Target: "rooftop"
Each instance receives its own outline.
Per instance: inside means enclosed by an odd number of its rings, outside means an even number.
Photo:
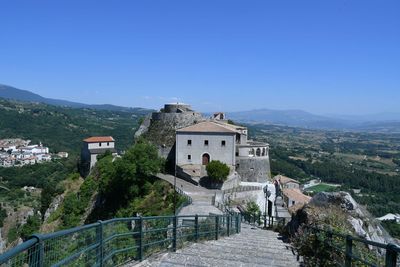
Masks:
[[[308,203],[311,199],[311,197],[303,194],[300,190],[295,188],[290,188],[292,189],[283,189],[282,191],[284,195],[291,199],[297,201],[295,202],[304,203]]]
[[[188,127],[182,128],[177,130],[178,134],[180,132],[193,132],[198,133],[196,132],[203,133],[223,133],[234,134],[237,132],[214,122],[207,121],[205,122],[201,122],[197,124]]]
[[[298,181],[288,177],[282,175],[278,175],[274,177],[274,180],[278,180],[280,184],[285,184],[291,182],[299,184],[299,182]]]
[[[112,138],[114,137],[108,136],[94,136],[96,137],[91,137],[83,140],[84,142],[89,143],[106,142],[114,142],[116,141]]]

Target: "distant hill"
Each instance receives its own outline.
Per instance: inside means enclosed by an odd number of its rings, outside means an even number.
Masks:
[[[281,110],[260,109],[256,110],[227,113],[228,118],[238,122],[250,124],[266,124],[306,128],[328,130],[339,130],[365,132],[388,133],[400,133],[400,114],[394,113],[385,113],[360,116],[342,115],[323,116],[314,114],[300,110]]]
[[[5,99],[29,102],[43,103],[51,105],[68,107],[81,108],[87,108],[100,110],[121,111],[126,111],[146,114],[152,111],[148,109],[138,108],[123,107],[109,104],[95,105],[86,104],[75,102],[63,100],[47,98],[43,97],[39,95],[26,90],[19,89],[11,86],[5,85],[0,84],[0,98],[5,98]]]
[[[227,113],[228,118],[238,122],[255,123],[273,124],[307,128],[336,129],[340,129],[348,127],[348,122],[344,120],[330,118],[313,114],[300,110],[280,110],[260,109],[257,110],[246,111],[238,112],[233,112]]]

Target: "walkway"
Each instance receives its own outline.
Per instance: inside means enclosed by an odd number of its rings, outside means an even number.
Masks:
[[[209,215],[210,213],[215,214],[224,214],[218,209],[212,205],[212,199],[216,192],[221,192],[218,190],[210,190],[203,187],[197,186],[191,183],[176,177],[176,187],[179,188],[192,198],[192,204],[183,208],[178,215],[191,215],[195,214],[202,215]],[[162,174],[158,174],[157,177],[168,182],[173,185],[174,183],[174,176]]]
[[[159,267],[182,266],[216,266],[220,267],[225,266],[269,266],[273,267],[278,266],[284,267],[289,266],[291,267],[300,266],[290,248],[291,247],[278,239],[278,234],[274,232],[251,227],[250,225],[242,224],[242,233],[218,240],[192,244],[187,247],[177,251],[176,253],[168,253],[163,255],[159,255],[158,258],[151,258],[135,266],[148,267],[159,266]]]

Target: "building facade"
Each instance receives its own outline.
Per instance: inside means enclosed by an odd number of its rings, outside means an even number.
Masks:
[[[206,165],[213,160],[218,160],[232,167],[235,165],[235,140],[236,132],[212,122],[201,122],[201,123],[181,129],[176,132],[176,162],[179,166],[192,164],[195,165]]]
[[[251,182],[266,182],[270,177],[269,154],[269,148],[268,144],[248,140],[248,131],[246,127],[229,124],[224,120],[214,119],[202,122],[183,128],[176,130],[176,165],[190,175],[195,176],[202,176],[205,174],[200,172],[211,160],[218,160],[228,165],[232,171],[236,171],[241,177],[242,181]]]
[[[112,153],[116,153],[115,144],[115,140],[110,136],[99,136],[95,137],[91,137],[83,140],[83,144],[81,154],[81,164],[82,168],[85,168],[85,171],[89,171],[94,166],[97,161],[97,156],[106,153],[108,150]]]

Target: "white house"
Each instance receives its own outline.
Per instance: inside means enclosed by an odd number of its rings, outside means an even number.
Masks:
[[[90,170],[93,166],[94,166],[97,160],[97,156],[103,154],[108,151],[113,152],[111,153],[116,153],[115,144],[115,140],[110,136],[98,136],[96,137],[91,137],[83,140],[83,145],[81,153],[81,162],[84,164],[88,165]]]

